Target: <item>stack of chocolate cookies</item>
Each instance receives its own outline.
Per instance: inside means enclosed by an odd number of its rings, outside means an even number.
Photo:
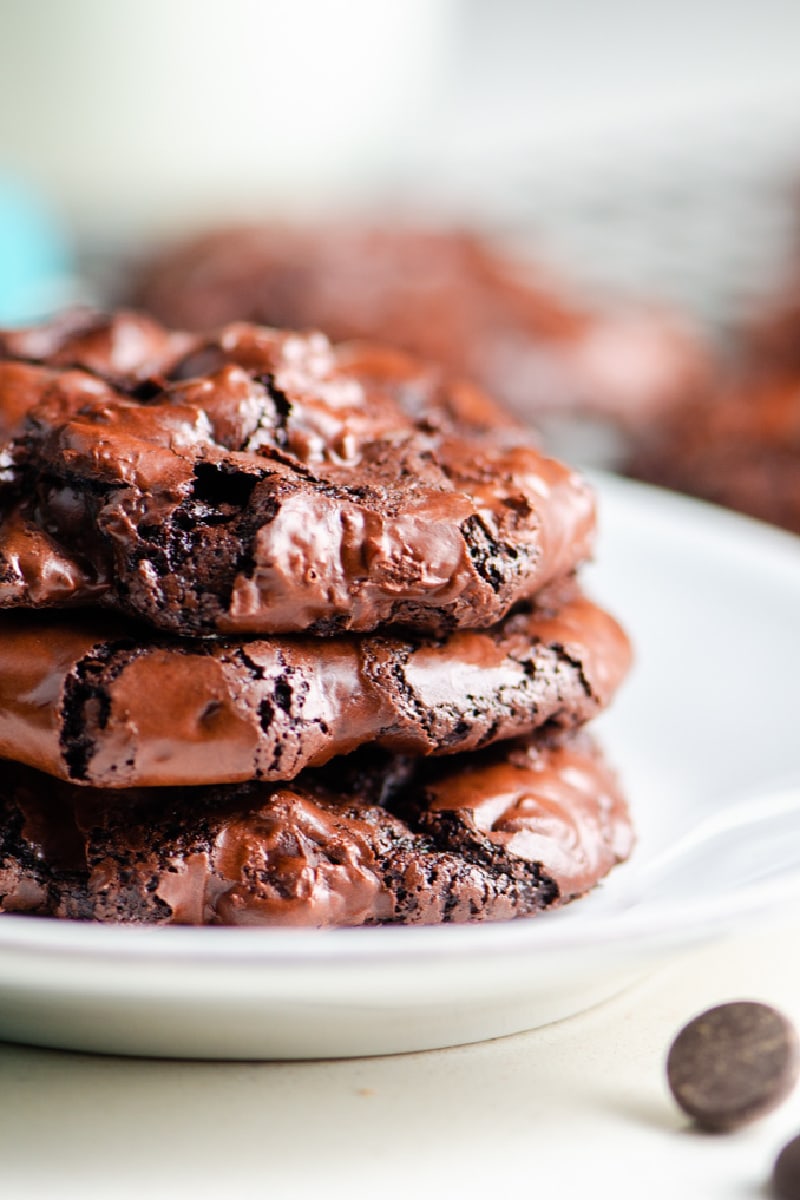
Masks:
[[[581,594],[575,571],[591,554],[595,519],[592,492],[576,474],[539,452],[528,434],[480,391],[396,351],[236,323],[210,335],[172,333],[142,316],[80,312],[37,329],[0,334],[0,873],[0,911],[103,921],[327,926],[485,920],[531,915],[588,892],[631,849],[631,820],[612,773],[582,727],[611,700],[629,665],[629,643],[616,621]]]

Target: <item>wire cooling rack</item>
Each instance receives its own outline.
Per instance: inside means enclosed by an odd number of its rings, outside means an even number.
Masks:
[[[495,206],[494,223],[510,243],[552,265],[592,292],[626,294],[668,303],[715,330],[723,331],[757,309],[785,277],[788,256],[796,255],[800,238],[800,140],[783,138],[774,146],[743,145],[709,155],[699,147],[617,166],[608,163],[551,173],[548,178],[523,165],[510,174],[502,205]]]

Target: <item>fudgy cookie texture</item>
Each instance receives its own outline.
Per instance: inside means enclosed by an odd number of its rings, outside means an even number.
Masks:
[[[337,761],[328,771],[306,772],[289,786],[253,782],[236,786],[105,794],[54,781],[26,768],[9,765],[0,778],[0,911],[112,922],[312,926],[483,921],[531,915],[582,895],[630,852],[632,837],[628,812],[613,776],[587,738],[560,743],[515,743],[439,767],[426,760]]]
[[[541,270],[470,233],[348,225],[289,227],[268,224],[215,230],[164,250],[143,268],[130,293],[133,302],[176,327],[202,330],[237,318],[292,328],[320,328],[335,340],[358,338],[383,341],[442,364],[450,370],[476,380],[525,419],[553,411],[581,411],[607,417],[625,427],[706,386],[710,361],[700,338],[679,319],[644,305],[593,309],[547,279]]]
[[[103,602],[177,634],[309,632],[322,635],[397,623],[433,632],[491,626],[519,602],[573,571],[591,552],[595,512],[590,489],[575,473],[537,451],[528,435],[475,387],[447,381],[438,368],[419,364],[398,352],[360,346],[332,347],[324,336],[291,334],[239,324],[203,338],[169,333],[142,317],[82,315],[41,329],[0,335],[7,403],[0,374],[0,401],[9,435],[3,454],[4,525],[0,530],[0,606]]]
[[[487,631],[458,631],[442,639],[428,636],[346,635],[325,639],[281,637],[253,640],[152,640],[116,620],[17,612],[0,615],[0,755],[78,783],[115,788],[292,779],[303,769],[372,742],[392,751],[419,755],[452,754],[543,728],[572,728],[587,721],[608,703],[629,667],[630,649],[623,631],[608,614],[576,593],[554,612],[542,607],[517,612]]]

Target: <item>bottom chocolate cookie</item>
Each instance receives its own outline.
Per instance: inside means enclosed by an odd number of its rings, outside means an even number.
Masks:
[[[556,741],[516,742],[445,762],[359,754],[302,774],[289,785],[266,783],[108,792],[61,783],[25,767],[5,762],[0,785],[0,911],[106,922],[316,926],[483,921],[533,915],[585,893],[630,852],[633,836],[628,811],[613,775],[589,737],[581,734]]]

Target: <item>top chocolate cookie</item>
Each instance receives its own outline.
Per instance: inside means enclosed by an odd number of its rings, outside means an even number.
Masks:
[[[176,632],[188,634],[359,631],[397,623],[434,632],[491,626],[514,605],[572,571],[590,555],[595,515],[590,489],[577,475],[537,450],[528,435],[475,387],[446,380],[440,371],[394,351],[354,345],[333,347],[322,334],[302,335],[237,324],[208,337],[169,333],[146,319],[125,313],[107,318],[88,313],[38,330],[0,334],[0,426],[10,440],[2,456],[5,520],[0,531],[0,606],[101,602]],[[29,545],[44,547],[59,569],[43,577],[39,555],[33,581]]]

